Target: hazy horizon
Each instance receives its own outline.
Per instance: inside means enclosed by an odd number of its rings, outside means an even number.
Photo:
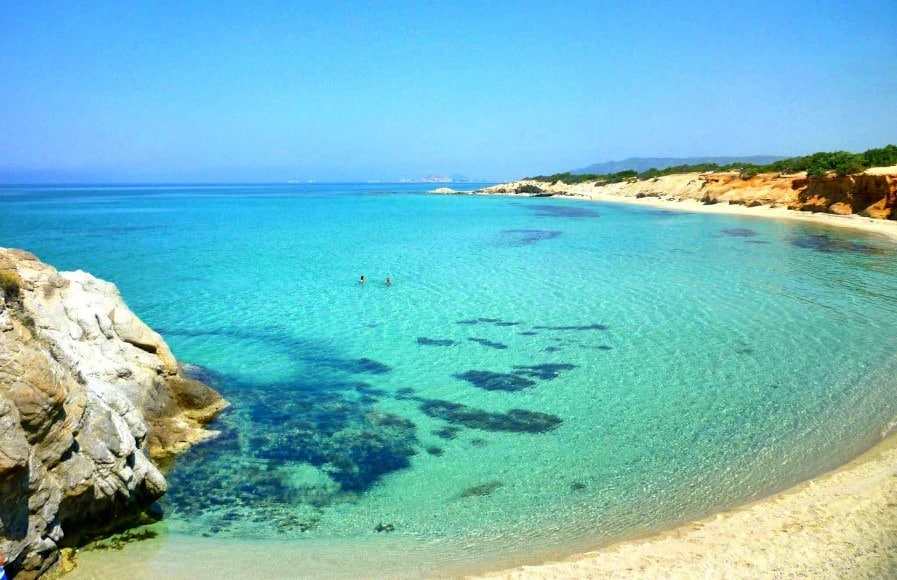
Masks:
[[[558,5],[532,1],[516,3],[376,6],[360,2],[265,2],[248,6],[201,2],[185,6],[142,3],[108,7],[95,5],[9,4],[0,20],[0,127],[0,182],[62,183],[398,182],[433,175],[463,175],[472,180],[501,181],[635,157],[793,156],[840,149],[859,152],[896,141],[897,43],[893,43],[897,7],[889,0],[822,5],[804,0],[781,4],[695,2],[650,7],[579,1]]]

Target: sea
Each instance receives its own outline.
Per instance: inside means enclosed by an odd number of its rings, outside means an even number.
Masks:
[[[266,184],[262,185],[0,186],[0,246],[24,248],[61,271],[84,270],[116,284],[129,307],[164,338],[188,372],[215,387],[232,405],[210,426],[221,434],[179,457],[168,473],[169,492],[159,503],[161,521],[81,550],[73,577],[308,577],[312,578],[451,576],[539,562],[665,529],[768,496],[848,462],[890,433],[897,423],[897,245],[891,240],[858,231],[787,220],[688,213],[639,206],[547,198],[426,194],[433,184]]]

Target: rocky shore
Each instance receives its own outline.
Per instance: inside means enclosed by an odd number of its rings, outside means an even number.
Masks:
[[[216,435],[203,427],[228,403],[209,387],[187,377],[161,337],[135,316],[125,304],[115,286],[81,271],[60,273],[25,251],[0,248],[0,552],[7,558],[7,571],[19,578],[34,578],[59,568],[60,550],[102,533],[142,521],[151,505],[166,491],[166,481],[158,466],[196,442]]]
[[[839,215],[856,215],[877,219],[897,219],[897,167],[870,169],[861,174],[842,176],[809,177],[804,173],[790,175],[768,174],[747,175],[735,172],[686,173],[606,184],[594,181],[573,184],[527,180],[502,184],[480,190],[475,193],[533,196],[568,196],[599,200],[633,200],[677,202],[696,202],[709,206],[720,204],[738,205],[748,208],[763,207]]]

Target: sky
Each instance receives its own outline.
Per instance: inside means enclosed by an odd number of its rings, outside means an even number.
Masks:
[[[228,1],[81,2],[0,0],[0,182],[240,182],[400,180],[436,175],[462,175],[472,179],[503,180],[556,172],[629,157],[675,157],[772,154],[789,156],[836,150],[860,151],[897,142],[897,0],[807,1],[500,1]]]

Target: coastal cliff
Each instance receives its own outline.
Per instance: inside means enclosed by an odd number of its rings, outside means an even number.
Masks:
[[[499,185],[477,191],[486,194],[508,194],[534,196],[564,195],[593,198],[657,198],[669,200],[696,200],[706,204],[725,203],[753,206],[765,206],[803,211],[858,215],[881,219],[897,219],[897,167],[871,169],[859,174],[842,176],[809,177],[804,173],[785,175],[772,173],[748,175],[737,172],[688,173],[605,184],[595,181],[570,184],[560,181],[550,182],[526,180]]]
[[[140,521],[153,502],[166,492],[167,483],[158,466],[194,443],[216,435],[202,427],[228,404],[214,390],[186,376],[162,338],[137,318],[125,304],[115,286],[83,272],[58,272],[25,251],[0,248],[0,551],[7,559],[7,569],[19,578],[35,578],[58,567],[60,547],[73,546],[94,535]]]

